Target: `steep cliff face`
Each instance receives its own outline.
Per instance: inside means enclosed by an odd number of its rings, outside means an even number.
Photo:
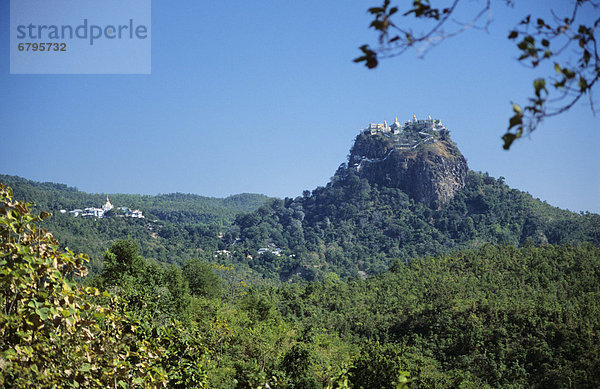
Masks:
[[[361,177],[365,178],[371,183],[400,189],[416,200],[432,206],[439,206],[451,199],[458,190],[464,188],[468,169],[467,162],[449,136],[448,131],[444,129],[423,140],[417,131],[411,142],[388,134],[363,132],[357,137],[350,154],[347,169],[352,169]]]

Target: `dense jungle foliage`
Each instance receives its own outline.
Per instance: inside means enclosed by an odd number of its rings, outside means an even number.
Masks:
[[[430,207],[415,201],[400,189],[371,184],[350,171],[342,178],[335,176],[326,187],[320,187],[311,192],[306,191],[302,197],[270,200],[254,213],[239,215],[223,239],[230,246],[236,259],[261,273],[286,280],[300,278],[307,280],[320,279],[329,272],[334,272],[343,278],[377,274],[387,269],[395,258],[407,261],[416,256],[436,255],[479,246],[485,243],[519,245],[529,244],[575,244],[583,242],[600,243],[600,214],[577,214],[550,206],[526,193],[508,187],[503,181],[481,173],[469,172],[465,189],[461,190],[446,204]],[[269,252],[261,254],[256,251],[261,248],[276,247],[281,249],[282,257],[276,258]]]
[[[520,249],[510,245],[486,244],[450,254],[395,261],[389,270],[369,279],[352,278],[344,282],[334,273],[326,273],[321,281],[250,287],[232,277],[233,269],[196,259],[187,261],[183,268],[143,258],[132,240],[116,240],[105,253],[103,271],[97,276],[86,275],[86,256],[62,250],[52,236],[38,226],[47,214],[33,215],[26,204],[13,200],[11,190],[0,185],[0,385],[9,388],[71,387],[292,388],[398,388],[402,387],[471,388],[500,387],[531,388],[600,387],[600,249],[591,243],[535,246],[527,241]]]

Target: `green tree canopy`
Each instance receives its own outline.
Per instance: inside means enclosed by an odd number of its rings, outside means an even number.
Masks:
[[[29,204],[12,199],[12,190],[0,183],[0,333],[0,386],[24,388],[67,387],[130,387],[134,386],[157,387],[167,382],[167,372],[160,364],[160,346],[137,335],[136,329],[141,323],[125,310],[118,300],[107,294],[101,295],[97,289],[78,285],[74,279],[86,275],[86,256],[60,250],[57,241],[45,230],[35,225],[50,214],[44,213],[38,216],[29,213]]]
[[[183,268],[183,274],[189,285],[190,291],[194,296],[215,297],[221,295],[221,280],[215,273],[212,266],[198,259],[193,259],[186,262]]]
[[[125,275],[135,276],[142,272],[145,264],[143,259],[138,253],[138,247],[136,243],[131,240],[119,240],[112,244],[105,254],[105,267],[102,275],[109,283],[113,283],[118,279]]]

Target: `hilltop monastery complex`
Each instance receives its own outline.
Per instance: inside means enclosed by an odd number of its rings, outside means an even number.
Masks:
[[[72,215],[76,217],[80,216],[85,217],[108,217],[104,214],[106,213],[114,208],[107,195],[106,199],[106,203],[100,208],[91,207],[83,209],[76,209],[68,212]],[[122,215],[116,215],[121,216],[136,218],[144,218],[142,211],[138,210],[131,210],[126,207],[118,207],[119,210],[122,211]],[[61,210],[60,213],[66,213],[66,210]]]
[[[445,129],[440,120],[438,119],[432,119],[430,115],[427,120],[418,120],[414,114],[413,119],[400,124],[396,116],[395,121],[390,127],[385,120],[384,123],[370,123],[368,127],[364,129],[364,132],[368,132],[372,135],[379,134],[377,133],[399,134],[404,131],[408,130],[417,131],[440,131]]]

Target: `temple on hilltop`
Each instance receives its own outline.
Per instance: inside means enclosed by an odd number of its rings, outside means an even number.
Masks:
[[[110,202],[108,195],[106,197],[106,202],[102,207],[103,212],[106,212],[112,209],[113,209],[113,205]]]
[[[396,115],[395,120],[391,127],[384,119],[384,123],[370,123],[368,127],[364,129],[364,132],[369,132],[372,136],[379,133],[390,134],[399,134],[404,131],[408,130],[419,131],[431,130],[438,131],[445,129],[440,120],[438,119],[432,119],[430,115],[428,119],[418,120],[417,118],[414,114],[412,120],[406,121],[401,125]]]
[[[98,218],[109,217],[105,214],[114,208],[114,207],[110,201],[108,194],[106,197],[106,203],[100,208],[93,207],[89,207],[84,209],[76,209],[68,212],[72,215],[76,217],[80,216],[85,217],[100,217]],[[125,217],[138,218],[142,219],[146,217],[144,217],[142,211],[138,209],[132,210],[126,207],[118,207],[119,212],[116,217]],[[65,212],[61,209],[61,213],[66,213],[66,209]]]

